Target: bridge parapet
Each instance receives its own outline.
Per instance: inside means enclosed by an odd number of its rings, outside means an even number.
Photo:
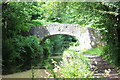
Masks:
[[[100,36],[94,34],[95,31],[96,33],[96,30],[92,28],[88,27],[83,27],[79,25],[73,24],[63,24],[58,23],[54,24],[51,24],[34,27],[31,27],[31,31],[30,29],[31,34],[35,35],[40,38],[43,39],[46,37],[53,35],[62,34],[74,36],[80,41],[80,45],[82,49],[87,48],[85,49],[89,49],[93,47],[94,46],[90,43],[96,43],[96,41],[100,41],[100,37]],[[90,31],[94,30],[93,31],[93,32]],[[94,36],[94,40],[93,38]],[[98,38],[99,40],[97,40]],[[98,37],[95,37],[96,36]]]

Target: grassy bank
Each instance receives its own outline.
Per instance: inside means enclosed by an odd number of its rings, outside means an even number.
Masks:
[[[105,46],[102,47],[94,48],[86,50],[80,51],[83,53],[91,54],[101,56],[103,56]]]

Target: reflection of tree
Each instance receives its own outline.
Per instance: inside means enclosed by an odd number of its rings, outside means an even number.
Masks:
[[[72,45],[74,44],[72,43],[74,43],[78,40],[73,36],[62,34],[58,34],[56,35],[51,35],[46,37],[42,39],[41,44],[42,45],[46,45],[47,43],[50,47],[51,53],[53,54],[58,53],[56,54],[61,53],[64,51],[64,50],[68,48]]]

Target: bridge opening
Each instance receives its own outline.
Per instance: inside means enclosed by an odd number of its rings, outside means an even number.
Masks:
[[[70,47],[71,46],[78,46],[80,43],[78,39],[74,36],[63,34],[54,34],[56,35],[51,35],[46,37],[42,39],[41,45],[45,45],[47,48],[47,45],[50,46],[49,49],[50,50],[46,52],[44,49],[44,54],[47,55],[46,53],[49,52],[49,55],[52,56],[58,56],[62,55],[63,51]]]

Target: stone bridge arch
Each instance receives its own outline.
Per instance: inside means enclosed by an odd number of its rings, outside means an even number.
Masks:
[[[80,48],[83,49],[88,49],[92,48],[92,44],[91,46],[92,41],[93,41],[91,36],[93,36],[93,33],[89,32],[92,30],[94,30],[94,29],[87,27],[81,27],[80,25],[74,24],[63,24],[58,23],[54,24],[51,24],[33,27],[31,27],[30,32],[32,35],[35,35],[39,38],[44,39],[50,36],[55,35],[61,34],[66,35],[75,36],[78,40],[80,43]]]
[[[71,36],[78,40],[79,42],[78,38],[75,37],[77,36],[66,34],[53,34],[55,35],[50,35],[45,37],[42,39],[42,43],[48,38],[52,36],[60,35],[64,35]]]

